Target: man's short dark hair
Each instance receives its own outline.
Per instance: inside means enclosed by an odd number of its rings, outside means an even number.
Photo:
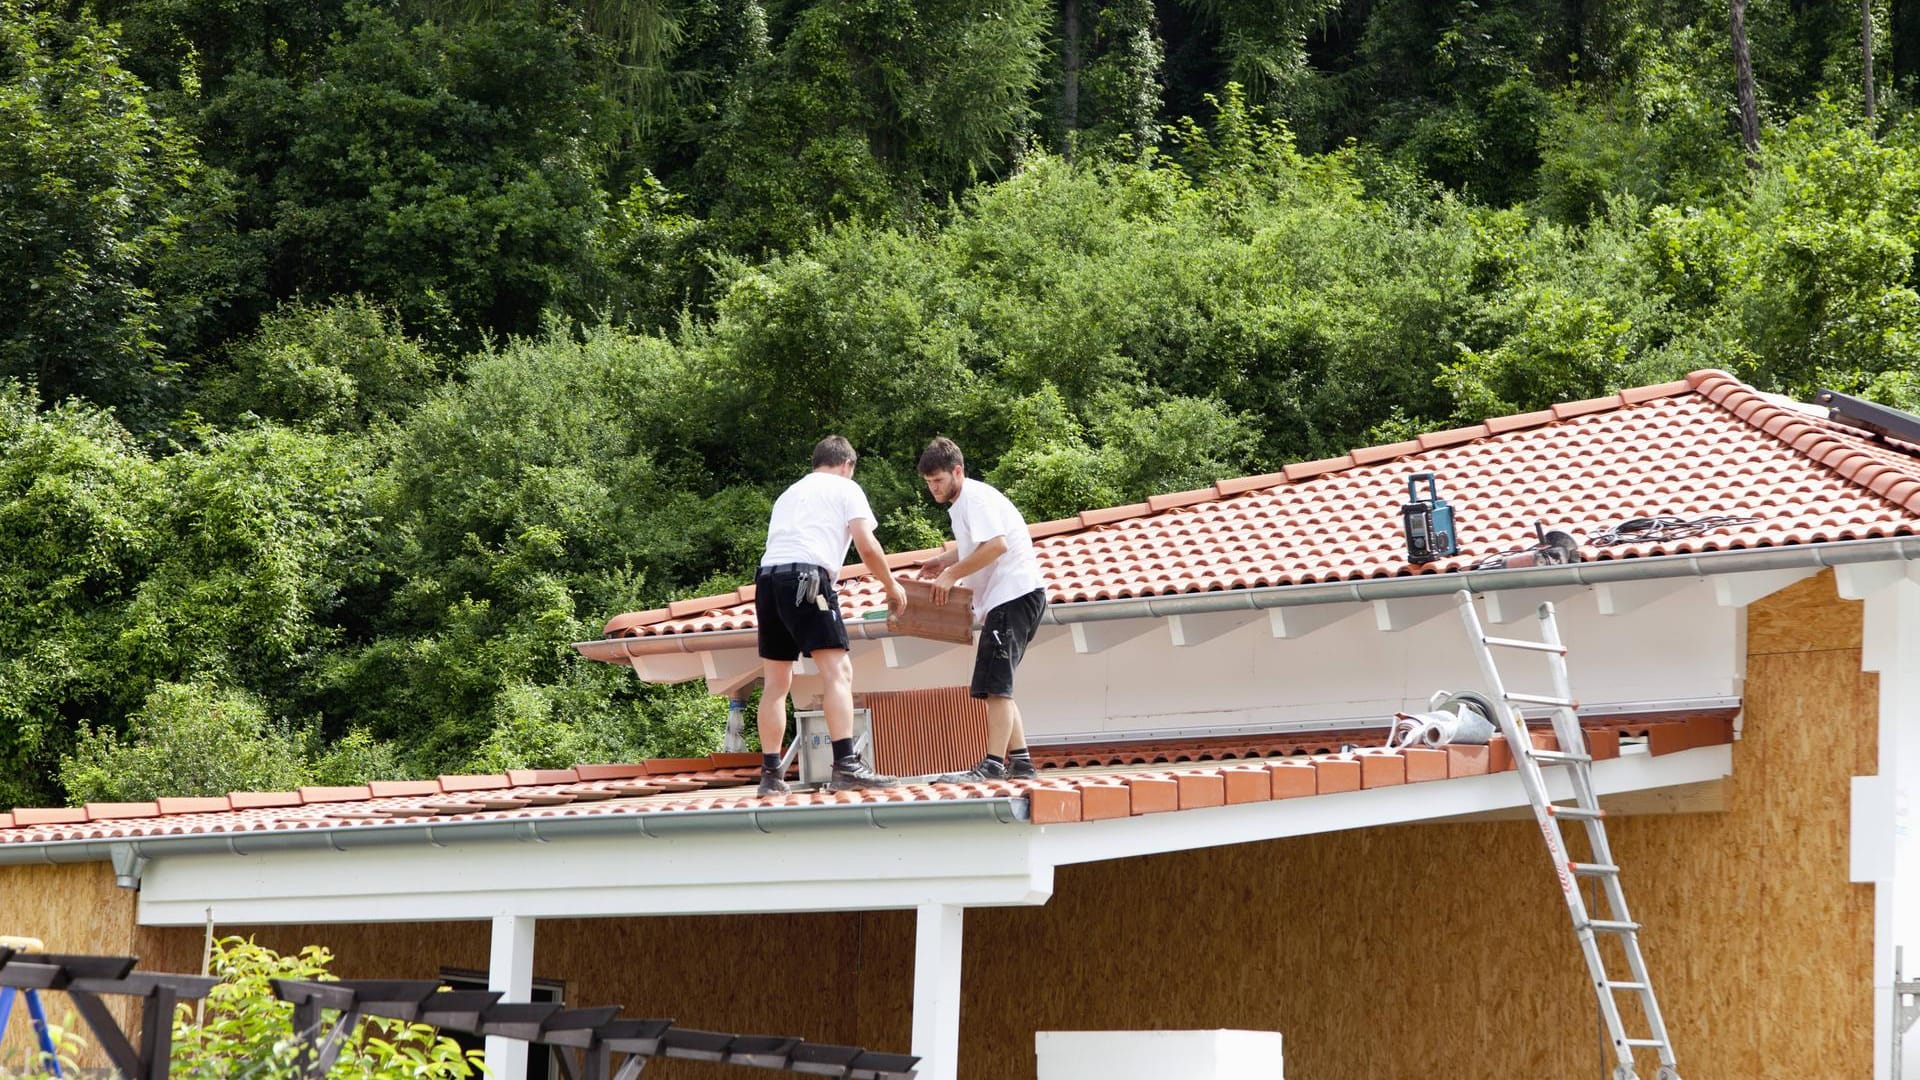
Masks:
[[[812,455],[812,466],[816,468],[837,466],[843,464],[857,462],[857,455],[847,439],[839,435],[831,435],[822,439],[815,445]]]
[[[948,472],[956,468],[964,468],[964,460],[961,450],[952,440],[943,436],[934,438],[927,446],[918,459],[918,471],[920,475],[927,476]]]

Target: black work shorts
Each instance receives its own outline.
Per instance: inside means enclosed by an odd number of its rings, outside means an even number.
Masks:
[[[976,659],[970,689],[972,698],[1012,697],[1014,674],[1035,634],[1046,607],[1046,597],[1043,589],[1036,589],[1029,593],[998,605],[987,613],[977,644]]]
[[[761,568],[757,576],[755,602],[758,627],[758,655],[765,660],[792,661],[821,649],[848,649],[849,641],[834,587],[834,573],[822,567],[807,568],[800,563]],[[797,602],[796,595],[802,574],[810,569],[822,575],[819,594],[825,605],[813,601]]]

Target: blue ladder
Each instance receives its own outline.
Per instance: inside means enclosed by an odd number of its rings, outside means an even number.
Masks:
[[[45,1066],[55,1078],[63,1076],[58,1054],[53,1042],[43,1006],[35,989],[25,989],[24,994],[27,1009],[44,1057]],[[0,1041],[4,1040],[7,1025],[11,1015],[16,991],[15,987],[0,987]]]

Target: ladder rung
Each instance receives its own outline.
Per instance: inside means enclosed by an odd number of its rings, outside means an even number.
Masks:
[[[1555,653],[1564,655],[1568,652],[1565,646],[1544,642],[1516,639],[1492,637],[1483,637],[1483,642],[1489,646]]]
[[[1529,756],[1536,760],[1553,764],[1566,764],[1591,763],[1592,758],[1587,754],[1548,750],[1535,750],[1530,752]]]
[[[1624,1040],[1626,1046],[1633,1048],[1665,1048],[1668,1044],[1666,1040],[1658,1039],[1629,1039]]]
[[[1586,924],[1587,928],[1597,931],[1612,933],[1634,933],[1640,928],[1640,924],[1628,921],[1610,920],[1589,920]]]
[[[1574,820],[1596,820],[1604,817],[1606,812],[1602,809],[1589,810],[1581,807],[1550,805],[1546,808],[1549,815],[1553,817]]]
[[[1648,985],[1640,982],[1624,981],[1609,981],[1605,984],[1610,990],[1621,991],[1640,992],[1648,989]]]
[[[1577,700],[1571,699],[1515,692],[1510,691],[1505,695],[1508,701],[1531,704],[1570,708],[1577,708],[1578,704]]]
[[[1584,876],[1605,876],[1618,874],[1619,866],[1611,864],[1572,862],[1568,865],[1574,874]]]

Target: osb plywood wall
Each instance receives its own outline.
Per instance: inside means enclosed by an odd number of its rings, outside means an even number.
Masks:
[[[964,1080],[1032,1080],[1036,1030],[1247,1027],[1284,1033],[1287,1077],[1308,1080],[1456,1077],[1581,1078],[1608,1076],[1586,977],[1540,841],[1530,822],[1407,826],[1063,868],[1051,903],[1035,909],[976,909],[966,919],[962,1070]],[[1859,673],[1859,605],[1836,600],[1830,575],[1820,575],[1752,607],[1744,737],[1736,746],[1728,812],[1616,820],[1611,833],[1687,1080],[1869,1076],[1871,1072],[1871,887],[1847,883],[1848,777],[1875,771],[1875,679]],[[906,1050],[911,1037],[912,914],[543,921],[535,938],[538,975],[565,980],[571,1004],[622,1004],[630,1015],[670,1016],[689,1026],[796,1036]],[[246,932],[277,948],[329,944],[341,976],[424,977],[446,967],[485,968],[487,926],[467,924],[255,928]],[[153,967],[197,967],[199,930],[138,932]],[[131,917],[102,866],[83,891],[98,914],[123,926]],[[659,1062],[647,1071],[665,1078],[766,1075],[694,1063]]]
[[[0,935],[39,937],[51,952],[127,955],[133,954],[134,892],[116,887],[110,866],[102,862],[64,865],[0,867]],[[0,1043],[0,1068],[20,1065],[36,1048],[23,1004],[16,1002],[4,1043]],[[41,995],[52,1023],[81,1031],[81,1024],[62,995],[49,992]],[[138,1015],[124,1003],[113,1003],[116,1014],[124,1024],[130,1014]]]

